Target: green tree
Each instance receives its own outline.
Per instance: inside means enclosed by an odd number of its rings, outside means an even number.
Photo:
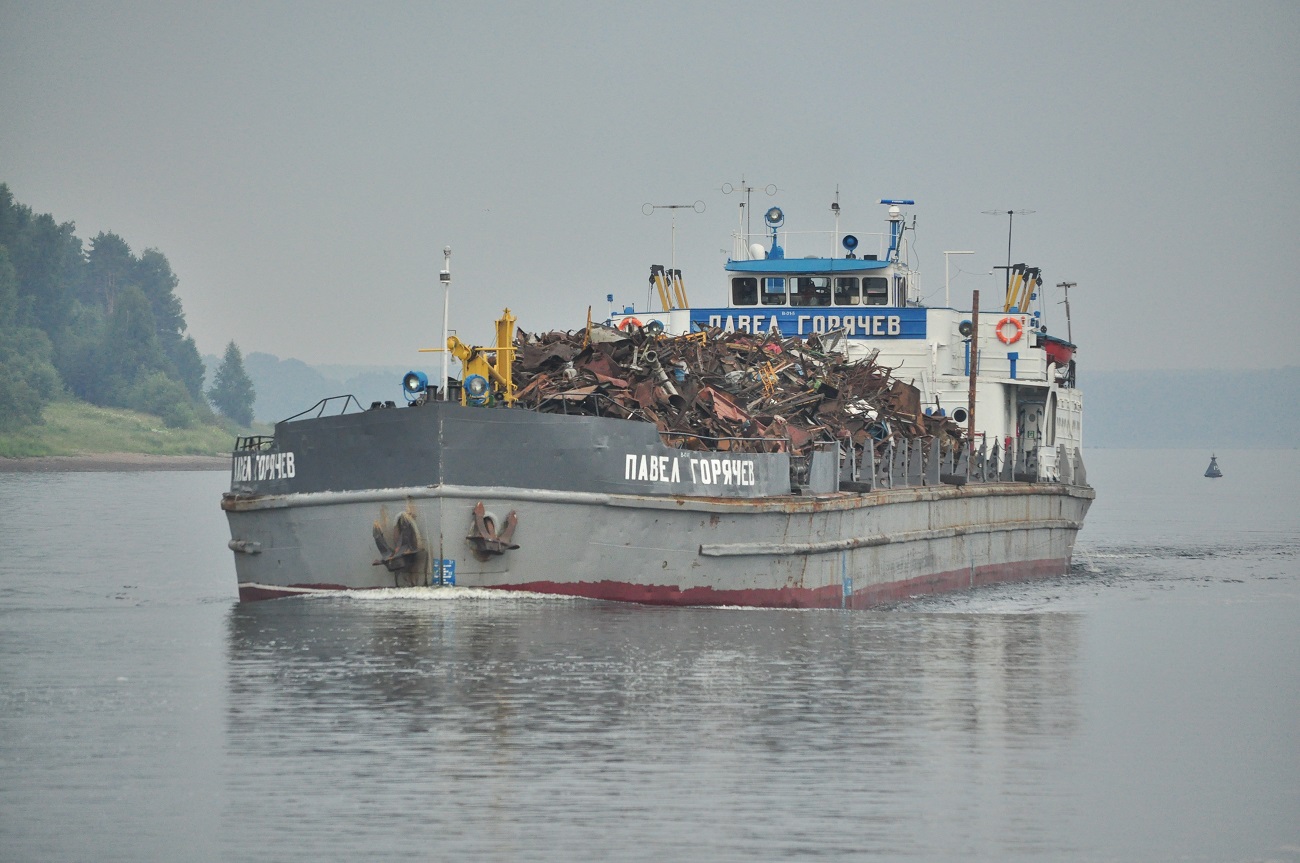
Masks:
[[[44,406],[61,390],[59,378],[51,362],[53,352],[51,344],[45,333],[36,327],[22,326],[19,321],[17,277],[4,246],[0,246],[0,430],[9,430],[40,422]]]
[[[0,245],[0,327],[11,326],[17,323],[19,314],[18,301],[18,286],[17,277],[5,246]]]
[[[33,327],[5,328],[0,326],[0,430],[9,430],[42,422],[43,407],[60,391],[58,374],[49,360],[51,349],[48,339],[41,330]]]
[[[242,355],[233,340],[227,346],[223,360],[214,377],[213,385],[208,391],[209,398],[216,409],[226,416],[245,427],[251,425],[253,418],[253,407],[255,396],[253,385],[243,366]]]
[[[126,393],[130,407],[158,416],[170,428],[188,428],[196,423],[196,413],[189,401],[187,392],[181,384],[159,370],[139,377]]]
[[[173,292],[179,283],[166,257],[156,249],[147,249],[132,266],[132,280],[145,294],[150,304],[160,337],[164,334],[178,336],[187,328],[180,300]]]
[[[54,340],[54,363],[66,387],[77,398],[96,403],[102,403],[100,358],[107,322],[101,309],[77,303],[68,326],[63,329],[58,339]]]
[[[147,299],[139,288],[130,285],[118,293],[98,352],[96,394],[90,400],[103,404],[132,407],[130,393],[137,381],[156,371],[169,372],[168,364],[159,345],[153,316]]]
[[[188,336],[178,340],[168,353],[168,357],[173,363],[180,381],[193,401],[197,404],[203,403],[203,388],[205,373],[205,367],[192,336]]]
[[[111,316],[114,312],[118,296],[128,287],[136,285],[136,275],[137,263],[127,243],[116,234],[101,232],[91,240],[81,298],[84,303],[99,305]]]
[[[28,207],[15,203],[7,185],[0,183],[0,245],[5,247],[17,278],[17,308],[20,324],[27,326],[38,326],[53,338],[67,323],[85,263],[81,241],[74,236],[75,226],[71,223],[57,224],[50,215],[34,215]]]
[[[192,338],[185,335],[187,326],[181,302],[174,292],[179,283],[166,257],[157,249],[147,249],[135,263],[133,273],[134,283],[138,285],[148,298],[155,322],[159,343],[163,351],[174,367],[175,375],[185,387],[191,398],[198,402],[202,400],[204,371],[203,363]]]
[[[49,360],[53,351],[45,334],[34,326],[17,326],[0,320],[0,430],[6,431],[37,423],[45,406],[61,389],[59,375]],[[0,255],[0,283],[4,282],[6,268],[11,278],[14,268]]]
[[[186,335],[186,321],[177,291],[178,281],[163,253],[149,248],[137,258],[123,238],[110,232],[99,232],[84,249],[71,223],[57,224],[50,215],[35,215],[29,208],[15,202],[7,186],[0,183],[0,348],[4,349],[4,366],[0,370],[0,409],[12,423],[37,417],[46,399],[66,385],[74,395],[97,404],[136,408],[162,416],[169,425],[186,425],[199,416],[209,421],[213,416],[204,396],[204,367],[193,338]],[[57,372],[50,386],[51,362]],[[48,338],[37,339],[32,332],[43,332]]]

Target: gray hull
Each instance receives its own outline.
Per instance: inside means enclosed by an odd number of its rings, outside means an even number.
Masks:
[[[663,447],[653,426],[620,420],[435,405],[282,423],[271,446],[235,452],[231,492],[225,496],[241,600],[255,600],[317,590],[385,588],[441,584],[532,591],[647,603],[811,607],[864,607],[908,596],[1065,573],[1093,493],[1088,487],[1052,482],[996,482],[886,489],[863,493],[791,487],[789,455],[693,453]],[[399,515],[414,532],[417,551],[400,559],[395,572],[381,563],[375,531],[397,546]]]

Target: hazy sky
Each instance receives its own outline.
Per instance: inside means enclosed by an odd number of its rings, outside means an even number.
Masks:
[[[914,250],[926,295],[942,300],[945,248],[979,252],[953,261],[953,298],[1000,294],[1003,276],[978,275],[1006,261],[1007,221],[982,210],[1033,209],[1015,222],[1013,259],[1041,266],[1048,285],[1069,280],[1081,368],[1256,367],[1300,364],[1295,276],[1300,216],[1300,2],[950,3],[344,3],[84,3],[0,1],[0,176],[21,203],[76,224],[80,238],[114,230],[137,252],[158,247],[176,270],[190,330],[206,354],[227,343],[316,363],[437,364],[414,353],[441,333],[441,247],[453,247],[452,325],[468,340],[487,339],[491,321],[508,304],[526,329],[578,328],[590,303],[603,316],[606,294],[643,304],[650,263],[670,263],[671,216],[641,206],[705,201],[706,211],[678,216],[677,260],[696,305],[722,304],[722,269],[741,202],[723,183],[779,187],[752,206],[782,205],[791,230],[828,230],[837,185],[847,231],[882,230],[881,196],[916,198]],[[1051,306],[1048,328],[1065,333],[1062,306]]]

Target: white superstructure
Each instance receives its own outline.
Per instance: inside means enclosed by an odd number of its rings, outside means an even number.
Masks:
[[[975,447],[1013,446],[1044,480],[1061,476],[1056,461],[1062,445],[1067,453],[1082,449],[1082,395],[1075,385],[1074,344],[1048,334],[1042,320],[1041,277],[1038,269],[1019,264],[1009,268],[1006,295],[982,297],[977,334],[972,310],[922,305],[917,274],[908,264],[906,207],[913,201],[886,199],[888,232],[872,235],[880,240],[876,254],[860,253],[858,235],[835,232],[793,232],[782,230],[785,215],[775,206],[764,214],[768,232],[760,236],[733,233],[733,253],[726,266],[725,304],[706,307],[688,306],[679,272],[656,268],[651,277],[660,279],[661,310],[641,313],[630,307],[610,317],[613,325],[660,323],[669,334],[682,334],[707,327],[778,333],[783,336],[839,333],[849,357],[870,357],[894,370],[894,376],[915,386],[926,411],[941,412],[968,427],[972,348],[976,361]],[[786,244],[824,251],[838,241],[843,257],[789,257]]]

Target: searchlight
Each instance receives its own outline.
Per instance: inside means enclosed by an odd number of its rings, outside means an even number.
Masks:
[[[407,373],[403,379],[403,387],[404,395],[408,404],[414,402],[423,394],[428,390],[428,379],[425,373],[413,370]]]

